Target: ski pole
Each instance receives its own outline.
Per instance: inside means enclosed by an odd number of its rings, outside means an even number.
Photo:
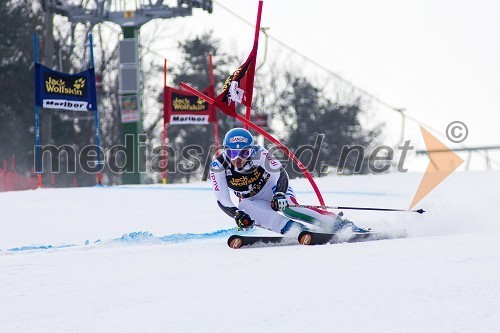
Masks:
[[[329,209],[333,209],[354,210],[377,211],[384,211],[405,212],[413,212],[417,213],[422,214],[425,212],[423,209],[413,210],[396,209],[384,208],[379,208],[357,207],[335,206],[328,206],[322,205],[324,206],[293,204],[295,205],[288,205],[288,207],[292,208],[296,207],[297,208],[310,208]]]

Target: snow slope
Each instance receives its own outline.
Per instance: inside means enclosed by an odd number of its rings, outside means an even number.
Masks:
[[[500,172],[455,173],[418,205],[428,211],[425,215],[402,213],[345,212],[346,216],[362,225],[381,230],[407,229],[409,237],[405,239],[312,247],[294,246],[231,250],[224,244],[234,225],[217,207],[209,184],[135,186],[27,191],[0,193],[0,332],[300,332],[499,332],[498,314],[500,310],[500,223],[494,211],[498,207]],[[400,174],[319,178],[318,184],[329,204],[407,208],[422,174]],[[291,181],[301,203],[316,203],[314,195],[304,180]]]

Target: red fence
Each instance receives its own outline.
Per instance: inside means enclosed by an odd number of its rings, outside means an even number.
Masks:
[[[15,156],[13,153],[10,163],[10,168],[8,168],[8,161],[4,160],[2,164],[0,164],[0,192],[27,190],[37,188],[37,179],[33,169],[28,174],[22,174],[15,171]],[[78,186],[77,178],[73,176],[72,182],[67,179],[65,179],[56,184],[56,176],[52,173],[49,180],[46,177],[46,182],[42,186],[48,188]]]
[[[23,175],[10,171],[5,172],[4,170],[0,170],[0,192],[9,191],[16,191],[21,190],[36,189],[37,185],[36,178],[35,176],[27,176]]]
[[[31,189],[35,189],[37,186],[36,178],[32,169],[31,175],[25,175],[15,172],[15,156],[13,153],[11,161],[10,170],[7,169],[8,161],[4,159],[2,167],[0,170],[0,192],[11,191],[26,190]]]

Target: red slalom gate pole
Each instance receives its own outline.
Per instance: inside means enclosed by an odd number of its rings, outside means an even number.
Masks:
[[[252,78],[248,87],[247,86],[247,90],[250,91],[250,104],[246,106],[246,111],[245,118],[250,121],[252,101],[254,81],[253,78],[255,74],[256,61],[258,49],[258,44],[260,32],[261,18],[263,4],[263,0],[259,1],[257,17],[255,30],[254,43],[252,51],[255,53],[255,61],[252,62],[248,71],[247,75]],[[245,123],[245,129],[248,129],[249,125]]]
[[[220,145],[219,138],[218,125],[217,116],[216,112],[215,105],[211,104],[214,108],[214,118],[215,118],[213,123],[214,137],[214,142],[216,146],[216,150],[215,151],[214,156],[218,156],[218,148]],[[212,56],[213,55],[209,54],[209,65],[210,79],[210,83],[212,87],[212,95],[215,96],[215,81],[213,73],[213,67]]]
[[[163,149],[162,154],[163,156],[165,169],[162,174],[162,184],[166,184],[167,182],[167,152],[166,148],[167,136],[167,125],[165,117],[165,108],[164,106],[163,113],[163,130],[162,143]],[[164,59],[164,95],[165,93],[165,88],[167,84],[167,59]]]

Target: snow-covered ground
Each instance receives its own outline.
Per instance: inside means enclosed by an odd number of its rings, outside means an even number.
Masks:
[[[377,230],[407,229],[409,238],[365,243],[318,246],[314,247],[293,246],[232,250],[226,246],[227,236],[233,232],[234,224],[217,206],[209,184],[133,186],[25,191],[0,194],[0,332],[381,332],[499,332],[500,294],[500,223],[496,213],[500,195],[500,171],[455,173],[418,205],[428,211],[424,214],[345,211],[346,217]],[[327,203],[333,205],[408,208],[422,174],[401,174],[318,178],[318,183]],[[291,181],[301,203],[318,203],[306,180]]]

